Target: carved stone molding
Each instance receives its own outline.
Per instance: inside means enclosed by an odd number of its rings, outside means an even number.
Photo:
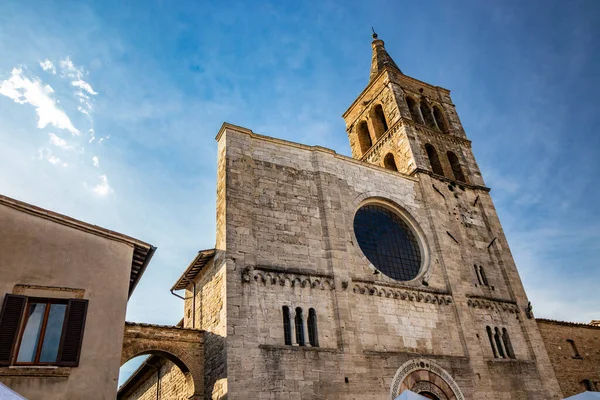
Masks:
[[[422,358],[417,358],[408,361],[399,367],[391,384],[390,395],[391,399],[395,399],[398,396],[405,390],[427,391],[431,392],[432,386],[427,384],[428,382],[436,386],[436,392],[440,389],[443,394],[442,398],[464,400],[464,396],[457,384],[448,372],[430,359]]]
[[[468,296],[467,305],[472,308],[485,309],[495,310],[499,312],[506,312],[514,314],[521,312],[515,302],[497,299],[493,299],[484,297],[474,296]]]
[[[275,285],[316,289],[327,290],[335,290],[335,284],[332,276],[316,274],[292,269],[287,271],[279,268],[259,267],[245,267],[242,272],[242,282],[248,283],[253,281],[260,284],[269,285]]]
[[[352,283],[352,291],[357,294],[361,294],[381,297],[392,298],[400,300],[412,301],[442,305],[448,305],[452,303],[452,297],[447,294],[431,292],[402,288],[396,288],[359,282]]]

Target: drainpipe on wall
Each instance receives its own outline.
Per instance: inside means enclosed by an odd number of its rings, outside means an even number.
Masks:
[[[193,285],[193,293],[192,302],[193,300],[192,309],[192,329],[195,329],[195,314],[196,316],[195,307],[197,290],[195,281],[193,282],[188,279],[186,279],[188,283],[194,284]],[[170,290],[170,291],[172,295],[173,295],[185,301],[185,300],[189,299],[175,293],[173,289]]]

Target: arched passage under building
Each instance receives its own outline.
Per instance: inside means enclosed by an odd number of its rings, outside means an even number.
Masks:
[[[173,363],[183,374],[186,384],[186,399],[199,400],[204,399],[204,367],[203,363],[204,355],[204,331],[188,329],[172,326],[165,326],[133,323],[127,322],[125,326],[124,338],[121,359],[121,366],[132,358],[144,355],[159,356]],[[136,382],[130,380],[138,378],[132,377],[123,386],[129,385],[133,386]],[[120,390],[117,399],[125,398],[125,390]]]

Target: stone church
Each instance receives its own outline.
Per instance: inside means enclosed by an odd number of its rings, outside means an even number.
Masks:
[[[185,290],[183,321],[171,331],[203,331],[195,368],[151,356],[119,390],[118,399],[372,399],[394,399],[406,389],[437,400],[488,399],[559,399],[561,391],[487,187],[482,176],[448,90],[405,75],[384,48],[384,42],[374,35],[369,83],[343,115],[352,153],[351,158],[319,146],[309,146],[260,135],[248,129],[224,123],[218,134],[217,231],[215,248],[199,252],[171,291]],[[156,352],[174,361],[181,353]]]

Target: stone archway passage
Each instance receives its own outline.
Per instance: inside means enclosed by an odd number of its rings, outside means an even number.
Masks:
[[[398,370],[392,382],[390,393],[392,399],[394,399],[406,390],[410,390],[416,393],[422,393],[425,397],[442,400],[464,400],[464,397],[457,384],[448,372],[434,362],[427,359],[419,358],[410,360],[402,365]]]
[[[204,337],[204,331],[188,329],[177,327],[126,322],[125,326],[121,365],[133,358],[140,355],[159,355],[173,362],[185,375],[188,389],[189,399],[200,400],[204,398],[204,349],[203,345]]]

